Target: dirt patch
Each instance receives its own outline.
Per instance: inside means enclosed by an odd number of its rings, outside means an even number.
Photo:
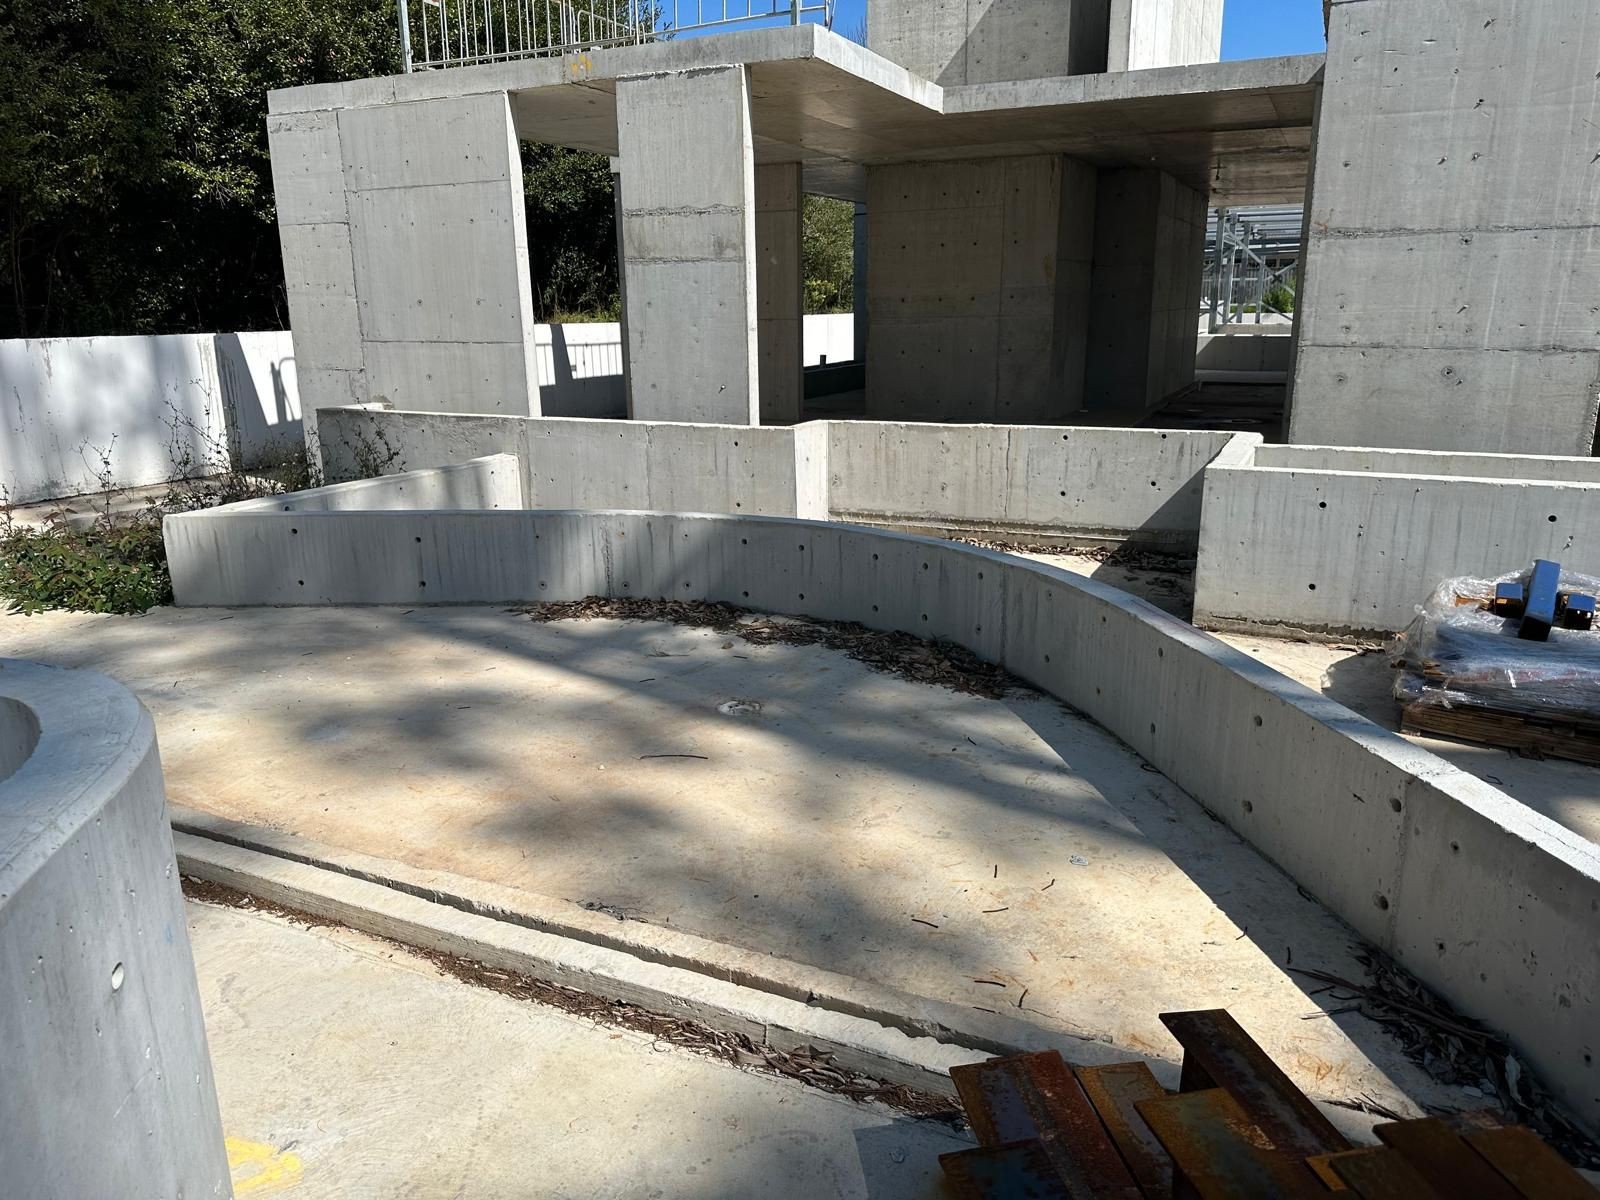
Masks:
[[[588,619],[656,621],[726,632],[754,645],[820,646],[842,652],[869,667],[902,678],[991,699],[1001,699],[1014,692],[1032,690],[1002,668],[953,643],[923,639],[907,633],[874,630],[855,622],[838,622],[807,618],[773,617],[729,604],[701,601],[590,597],[581,600],[525,606],[512,609],[539,622]]]
[[[757,1044],[744,1035],[716,1030],[700,1023],[599,996],[518,973],[500,970],[464,957],[426,949],[366,934],[431,963],[440,971],[460,981],[524,1001],[546,1005],[603,1025],[646,1034],[658,1041],[699,1053],[738,1067],[779,1076],[860,1102],[877,1102],[914,1117],[937,1120],[958,1128],[966,1124],[954,1100],[867,1076],[836,1065],[831,1054],[807,1046],[788,1052]],[[188,899],[229,908],[267,913],[309,928],[343,927],[342,923],[257,898],[230,887],[183,875],[181,888]]]

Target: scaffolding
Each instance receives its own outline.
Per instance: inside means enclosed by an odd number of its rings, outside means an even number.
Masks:
[[[532,57],[545,57],[758,25],[820,23],[832,28],[835,0],[398,0],[398,14],[405,71],[479,65]]]
[[[1240,317],[1261,324],[1272,316],[1290,318],[1293,314],[1273,303],[1273,296],[1279,285],[1296,289],[1302,240],[1303,209],[1298,206],[1275,206],[1258,208],[1214,210],[1209,223],[1203,297],[1210,333]]]

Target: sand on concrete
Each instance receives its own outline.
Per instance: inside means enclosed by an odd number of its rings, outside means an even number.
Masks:
[[[1172,1064],[1179,1054],[1157,1016],[1168,1009],[1228,1007],[1314,1096],[1346,1100],[1365,1093],[1392,1107],[1473,1102],[1424,1078],[1384,1030],[1341,1006],[1291,967],[1361,979],[1351,932],[1165,778],[1099,728],[1036,693],[997,702],[889,677],[829,650],[749,645],[730,635],[651,623],[590,621],[545,624],[498,609],[329,609],[159,610],[135,619],[63,614],[0,618],[6,654],[104,670],[136,690],[155,715],[172,802],[345,848],[593,907],[945,1001],[1004,1013]]]

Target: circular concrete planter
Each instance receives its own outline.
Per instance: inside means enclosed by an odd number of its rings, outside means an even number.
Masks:
[[[222,1197],[232,1194],[151,717],[128,691],[101,675],[0,659],[0,1077],[0,1190],[9,1196],[71,1200],[111,1196]]]

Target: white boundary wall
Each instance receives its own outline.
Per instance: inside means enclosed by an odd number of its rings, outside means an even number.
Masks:
[[[1600,1125],[1595,1006],[1600,990],[1600,849],[1500,792],[1156,608],[1114,589],[1028,560],[906,534],[846,525],[765,518],[608,512],[433,512],[285,513],[224,508],[168,520],[185,524],[193,570],[173,571],[179,602],[184,605],[506,603],[579,599],[590,595],[701,598],[775,612],[844,620],[958,642],[1062,700],[1112,732],[1290,874],[1333,912],[1466,1013],[1495,1024],[1585,1121]]]
[[[109,450],[113,485],[136,488],[173,479],[176,457],[202,464],[212,459],[211,446],[239,453],[247,467],[303,440],[291,338],[284,332],[0,341],[0,482],[12,503],[27,503],[98,491],[101,450]]]
[[[151,716],[129,692],[102,675],[0,659],[0,1062],[6,1082],[0,1089],[0,1155],[7,1197],[232,1196],[230,1179]]]
[[[1600,574],[1600,459],[1323,447],[1263,446],[1247,454],[1221,456],[1206,472],[1204,508],[1196,575],[1195,623],[1209,628],[1270,630],[1282,626],[1319,634],[1390,632],[1403,628],[1439,582],[1454,576],[1492,577],[1527,568],[1535,557],[1552,558],[1575,570]]]
[[[1200,523],[1203,469],[1226,446],[1256,446],[1259,435],[1156,430],[822,421],[787,427],[754,427],[418,413],[368,408],[320,409],[325,466],[332,479],[357,475],[360,448],[399,453],[394,467],[461,461],[488,453],[516,453],[521,459],[528,505],[543,508],[629,508],[836,519],[931,531],[1082,543],[1135,541],[1158,549],[1193,551]]]
[[[89,493],[100,489],[98,448],[112,448],[113,486],[131,488],[167,482],[173,475],[173,411],[204,432],[179,434],[178,446],[196,460],[205,458],[205,440],[238,451],[246,468],[269,462],[305,439],[292,338],[288,331],[0,341],[0,481],[13,503],[23,504]],[[534,326],[534,343],[541,408],[546,414],[582,418],[624,418],[627,408],[619,323],[597,322]],[[805,364],[850,362],[854,345],[854,315],[812,315],[804,318]]]

